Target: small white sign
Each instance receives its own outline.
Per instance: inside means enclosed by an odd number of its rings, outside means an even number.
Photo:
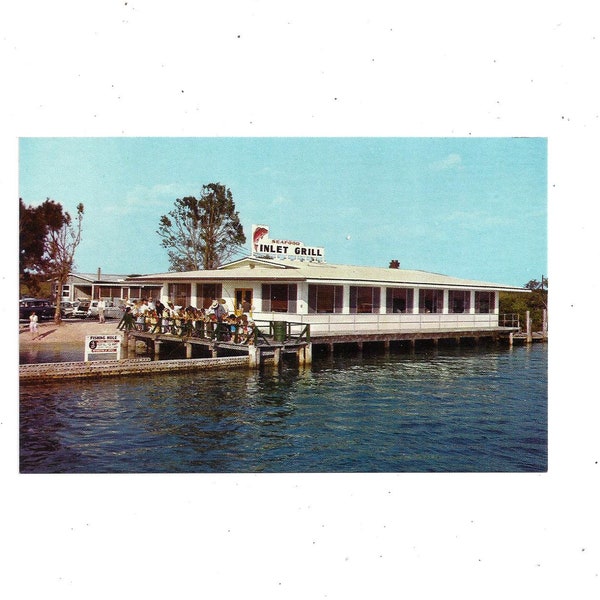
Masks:
[[[121,345],[121,339],[119,335],[92,335],[90,336],[86,336],[85,345],[85,362],[89,361],[92,356],[97,360],[100,359],[114,359],[114,357],[108,355],[116,354],[116,359],[120,361]]]

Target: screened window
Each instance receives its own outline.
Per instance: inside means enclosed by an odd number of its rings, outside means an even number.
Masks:
[[[297,284],[262,284],[262,308],[263,312],[284,312],[293,313],[297,312]]]
[[[380,287],[350,286],[350,313],[378,313],[380,306]]]
[[[475,292],[475,313],[490,313],[494,312],[495,306],[495,292]]]
[[[386,295],[386,313],[411,313],[413,308],[413,289],[409,289],[387,288]]]
[[[211,284],[207,283],[197,284],[197,307],[206,309],[209,308],[213,300],[217,300],[222,297],[222,284],[218,283]]]
[[[441,313],[443,309],[443,290],[429,289],[421,289],[419,292],[419,313]]]
[[[449,309],[449,313],[468,313],[470,309],[470,291],[462,290],[450,290],[448,295]]]
[[[309,284],[308,291],[308,313],[342,313],[343,307],[343,286],[329,285],[317,285]]]
[[[169,301],[173,302],[174,306],[179,306],[186,307],[190,305],[191,295],[191,284],[175,283],[170,283],[168,286],[168,291]]]
[[[112,299],[121,297],[121,287],[103,286],[96,288],[95,294],[99,297]]]
[[[129,298],[134,299],[132,298],[137,298],[139,299],[143,297],[144,292],[142,287],[130,287],[129,290]]]

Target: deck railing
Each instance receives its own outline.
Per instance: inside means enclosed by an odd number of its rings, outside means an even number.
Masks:
[[[263,313],[264,318],[259,318],[247,324],[196,320],[179,317],[157,318],[144,318],[124,317],[118,325],[119,329],[160,334],[169,334],[182,338],[197,338],[221,342],[244,343],[252,342],[256,345],[264,345],[296,343],[310,343],[311,336],[328,335],[341,335],[351,333],[378,333],[418,331],[423,332],[432,331],[483,330],[500,327],[520,328],[519,314],[478,313],[474,314],[441,313],[365,314],[330,314],[288,315],[296,320],[290,321],[282,319],[284,315]]]
[[[256,320],[254,323],[254,337],[256,345],[269,345],[285,343],[291,344],[310,343],[310,323],[305,323],[288,321],[272,320]]]
[[[520,328],[520,318],[518,313],[509,313],[505,314],[499,314],[499,326],[503,327]]]
[[[291,343],[297,344],[310,342],[310,324],[297,322],[273,320],[259,320],[244,324],[240,323],[218,322],[172,317],[161,318],[153,317],[123,317],[116,328],[126,331],[172,335],[181,339],[189,338],[202,339],[220,342],[229,342],[240,344],[252,342],[256,345],[267,345]]]
[[[446,331],[471,330],[485,330],[499,327],[499,315],[495,313],[388,313],[372,314],[368,313],[348,314],[339,313],[293,314],[286,315],[282,314],[262,313],[254,316],[266,321],[271,320],[284,319],[288,316],[300,325],[310,324],[310,333],[313,338],[322,335],[343,335],[351,333],[375,333]]]

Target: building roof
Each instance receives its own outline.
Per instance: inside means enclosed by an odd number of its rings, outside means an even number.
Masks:
[[[446,275],[417,270],[398,269],[378,267],[339,265],[313,261],[304,261],[285,259],[268,259],[248,257],[233,262],[214,270],[163,273],[127,278],[128,283],[138,282],[142,283],[164,281],[176,282],[207,281],[228,281],[232,280],[298,282],[339,284],[390,285],[417,287],[485,289],[503,291],[528,291],[522,288],[502,284],[451,277]]]
[[[125,281],[128,275],[106,274],[102,272],[100,280],[97,273],[70,273],[71,277],[80,279],[86,281],[90,283],[107,284],[114,283],[121,283]]]

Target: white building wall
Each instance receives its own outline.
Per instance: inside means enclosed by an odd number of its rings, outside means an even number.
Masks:
[[[346,315],[350,314],[350,285],[346,283],[343,287],[343,295],[342,314]]]
[[[418,288],[413,288],[413,304],[412,313],[415,314],[419,314],[419,299],[420,289]]]
[[[382,288],[380,313],[371,313],[349,314],[349,285],[344,285],[344,296],[343,313],[311,314],[307,312],[287,313],[263,313],[256,309],[252,317],[257,320],[282,320],[304,324],[310,323],[312,334],[343,334],[357,331],[364,332],[420,332],[429,330],[444,331],[477,330],[498,327],[498,302],[496,298],[496,309],[493,313],[475,314],[474,307],[466,313],[450,313],[448,307],[448,290],[444,290],[444,310],[440,313],[419,313],[419,300],[418,289],[414,288],[412,312],[386,314],[385,288]],[[307,304],[308,286],[299,286],[299,304]],[[470,302],[474,305],[474,291]]]
[[[308,283],[304,282],[300,282],[297,287],[297,310],[298,314],[304,315],[308,314]]]
[[[169,301],[169,285],[166,281],[162,286],[160,294],[160,299],[163,304],[167,305]]]

